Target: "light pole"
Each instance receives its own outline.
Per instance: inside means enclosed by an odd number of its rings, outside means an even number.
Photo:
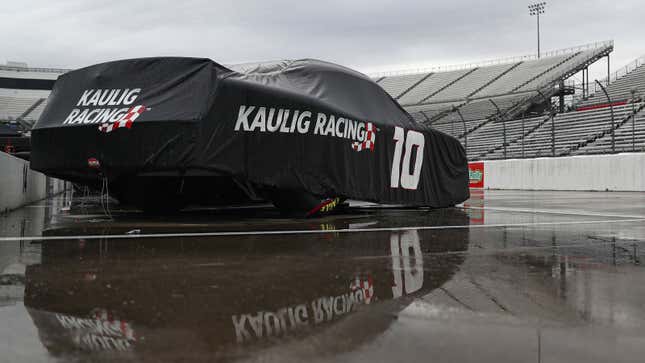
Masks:
[[[538,2],[540,3],[536,3],[528,5],[529,12],[530,16],[536,16],[537,18],[537,40],[538,58],[540,58],[540,14],[543,14],[545,9],[546,2]]]

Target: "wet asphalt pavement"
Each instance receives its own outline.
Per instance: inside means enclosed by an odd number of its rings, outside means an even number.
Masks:
[[[286,219],[268,206],[226,209],[190,210],[173,217],[151,217],[110,205],[110,220],[96,198],[65,195],[0,216],[0,362],[115,361],[416,362],[645,362],[645,242],[645,193],[474,191],[472,198],[461,207],[441,210],[390,208],[356,204],[344,214],[314,219]]]

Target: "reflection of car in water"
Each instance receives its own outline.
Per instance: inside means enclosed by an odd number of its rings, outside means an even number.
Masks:
[[[315,337],[321,345],[318,349],[334,352],[351,350],[379,335],[413,299],[426,294],[448,281],[463,261],[463,254],[441,252],[466,250],[468,241],[468,229],[447,230],[410,230],[387,233],[368,232],[295,236],[234,236],[184,239],[76,240],[45,242],[42,247],[42,264],[28,266],[25,303],[38,329],[41,340],[51,354],[63,358],[75,355],[96,354],[101,351],[118,352],[120,357],[132,356],[170,360],[174,357],[228,357],[250,354],[254,351]],[[457,209],[441,212],[459,224],[467,224],[467,216]],[[360,218],[361,222],[379,226],[379,219]],[[57,235],[62,231],[50,230],[47,235]],[[430,213],[427,218],[432,220],[437,214]]]
[[[236,72],[207,59],[160,57],[107,62],[69,72],[59,77],[43,112],[32,132],[31,167],[51,176],[110,191],[119,201],[151,211],[174,210],[189,204],[213,205],[268,200],[283,210],[310,215],[330,210],[347,198],[393,204],[439,207],[451,206],[468,199],[468,173],[466,156],[459,140],[418,123],[376,83],[361,73],[327,62],[312,60],[285,61]]]

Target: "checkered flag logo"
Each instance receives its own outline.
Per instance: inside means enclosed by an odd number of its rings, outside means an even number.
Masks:
[[[366,136],[364,142],[354,142],[351,146],[353,150],[359,152],[365,149],[369,149],[370,151],[374,151],[374,149],[376,130],[374,126],[371,122],[368,122],[366,126]]]
[[[124,127],[129,129],[138,116],[146,110],[145,106],[141,105],[131,107],[125,115],[120,119],[115,122],[111,123],[103,123],[98,127],[99,131],[103,132],[108,133],[118,128]]]
[[[371,276],[366,279],[361,279],[357,276],[355,279],[350,285],[350,290],[352,291],[361,290],[363,294],[364,298],[364,303],[369,305],[372,301],[374,296],[374,289],[373,280]]]

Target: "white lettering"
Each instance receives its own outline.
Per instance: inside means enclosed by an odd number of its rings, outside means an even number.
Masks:
[[[82,95],[77,104],[77,106],[87,106],[88,98],[91,95],[94,90],[92,89],[88,90],[85,90]]]
[[[243,130],[245,131],[249,131],[249,122],[248,118],[255,108],[255,106],[251,106],[247,108],[247,106],[245,105],[241,105],[238,113],[238,117],[235,125],[235,129],[236,131],[240,130],[240,126],[243,126]]]
[[[127,94],[124,92],[125,97],[123,101],[124,106],[125,105],[131,105],[137,98],[138,97],[141,90],[140,88],[137,88],[130,90]]]
[[[266,132],[266,108],[264,107],[259,107],[259,108],[254,119],[253,123],[251,124],[250,131],[254,131],[257,127],[262,132]]]
[[[72,124],[77,115],[81,112],[79,109],[73,109],[69,115],[67,117],[63,123],[64,124]]]
[[[239,316],[233,316],[232,318],[235,331],[238,344],[239,343],[240,343],[251,338],[251,336],[249,332],[245,329],[246,315],[244,314]]]
[[[298,128],[297,128],[299,133],[304,134],[308,132],[310,125],[310,119],[312,115],[310,111],[303,111],[298,118]]]
[[[273,132],[277,130],[279,128],[281,120],[282,114],[282,109],[278,110],[278,114],[276,119],[276,123],[274,125],[273,122],[274,118],[275,110],[274,108],[270,108],[266,124],[266,128],[269,132]]]
[[[322,113],[318,113],[316,123],[314,129],[314,134],[317,135],[323,135],[324,129],[325,124],[327,119],[326,115]]]

